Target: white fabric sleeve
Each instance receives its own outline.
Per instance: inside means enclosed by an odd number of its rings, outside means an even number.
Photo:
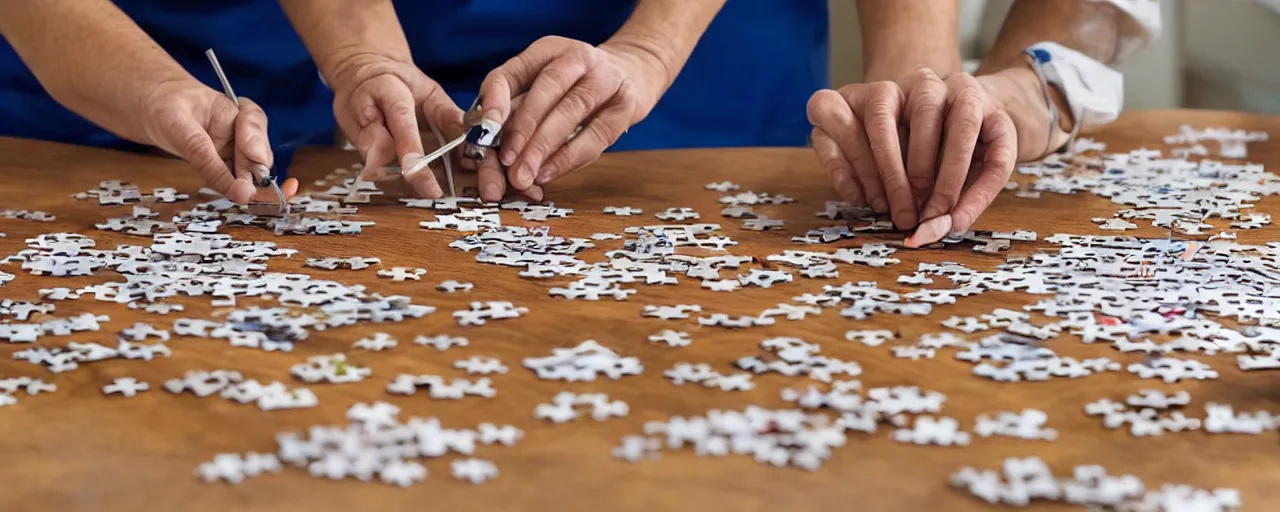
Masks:
[[[1059,89],[1069,106],[1074,122],[1072,140],[1080,130],[1110,123],[1117,118],[1123,106],[1124,87],[1121,73],[1075,50],[1053,42],[1040,42],[1027,48],[1026,53],[1031,56],[1047,83]]]
[[[1114,64],[1119,64],[1142,49],[1151,41],[1159,38],[1162,30],[1161,12],[1159,0],[1087,0],[1097,2],[1104,2],[1112,5],[1127,15],[1126,19],[1121,21]]]

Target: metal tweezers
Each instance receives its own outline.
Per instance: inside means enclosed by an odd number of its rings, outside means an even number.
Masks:
[[[434,161],[445,155],[458,146],[465,142],[466,138],[466,133],[453,140],[445,144],[438,149],[427,155],[414,164],[408,169],[403,170],[403,174],[408,175],[421,171]],[[450,166],[445,166],[445,173],[450,196],[456,196],[454,181]]]
[[[258,180],[257,187],[271,187],[278,199],[278,215],[283,216],[288,215],[290,211],[289,204],[274,176],[273,170],[260,163],[255,163],[254,168]],[[226,96],[239,106],[238,98],[231,86],[227,77],[219,62],[213,49],[207,49],[205,53],[222,85]]]

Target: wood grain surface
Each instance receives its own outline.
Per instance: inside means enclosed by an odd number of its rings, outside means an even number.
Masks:
[[[1210,435],[1198,431],[1138,439],[1082,414],[1085,403],[1104,397],[1117,400],[1142,388],[1191,390],[1195,414],[1206,400],[1280,412],[1280,379],[1275,372],[1240,373],[1229,354],[1206,358],[1222,374],[1219,380],[1166,385],[1121,372],[1035,383],[997,383],[970,375],[972,367],[943,350],[936,360],[894,360],[887,345],[872,348],[843,340],[846,330],[882,328],[900,331],[899,343],[913,343],[921,334],[946,331],[938,321],[952,315],[977,315],[998,307],[1017,308],[1039,299],[1021,293],[988,293],[938,307],[926,318],[881,314],[856,322],[829,308],[818,317],[743,330],[699,327],[695,320],[669,321],[640,317],[644,304],[700,303],[706,311],[751,315],[827,284],[873,279],[888,289],[920,262],[954,261],[988,271],[1006,258],[958,248],[897,252],[900,265],[879,269],[841,265],[838,280],[801,280],[772,288],[716,294],[683,276],[677,286],[642,286],[628,301],[565,301],[546,293],[568,279],[525,280],[514,269],[476,263],[472,254],[446,247],[459,234],[418,228],[433,213],[396,203],[409,190],[391,186],[354,218],[377,222],[358,236],[275,236],[256,228],[222,229],[241,240],[271,240],[300,251],[291,259],[273,258],[271,270],[310,273],[436,306],[440,311],[423,319],[318,331],[288,354],[229,347],[224,340],[179,337],[169,343],[174,356],[154,361],[105,361],[57,376],[11,356],[25,345],[0,345],[0,377],[29,376],[56,382],[58,389],[0,409],[0,511],[290,510],[904,510],[983,510],[991,507],[947,485],[948,476],[962,465],[997,468],[1004,457],[1037,455],[1061,475],[1081,463],[1104,464],[1110,471],[1136,474],[1150,486],[1170,482],[1241,489],[1247,510],[1280,509],[1276,436]],[[698,458],[690,451],[664,452],[660,461],[631,464],[610,458],[611,447],[649,421],[753,404],[780,407],[779,389],[810,382],[771,374],[758,377],[756,390],[739,393],[670,384],[661,373],[678,362],[706,362],[725,372],[740,356],[758,354],[758,342],[769,336],[796,336],[822,345],[824,354],[861,363],[863,386],[915,385],[947,394],[944,412],[971,430],[976,414],[1042,408],[1060,437],[1054,443],[979,437],[966,449],[895,443],[884,428],[874,436],[856,434],[817,472],[760,465],[745,456]],[[549,223],[555,235],[582,236],[660,222],[651,215],[667,207],[690,206],[741,243],[730,252],[761,257],[797,247],[789,238],[830,222],[813,216],[835,195],[810,150],[794,148],[702,150],[615,153],[555,184],[547,198],[577,213]],[[394,402],[405,416],[438,416],[445,426],[471,428],[482,422],[517,425],[527,434],[515,447],[482,446],[475,456],[495,461],[502,474],[479,487],[451,478],[447,457],[426,462],[431,477],[405,490],[377,483],[318,480],[295,468],[234,485],[204,483],[191,475],[196,466],[222,452],[274,451],[276,432],[303,431],[312,424],[343,424],[350,404],[378,400]],[[0,139],[0,208],[43,210],[58,215],[54,223],[0,220],[0,255],[18,252],[27,238],[49,232],[77,232],[97,239],[100,248],[146,240],[91,227],[122,211],[69,197],[106,179],[127,180],[149,189],[168,185],[193,194],[200,185],[197,174],[175,160],[24,140]],[[191,369],[235,369],[254,379],[289,381],[288,368],[310,355],[338,352],[374,369],[373,378],[355,384],[309,385],[320,396],[319,408],[270,412],[220,399],[168,394],[159,386]],[[1250,145],[1250,160],[1280,167],[1280,119],[1225,112],[1156,111],[1130,113],[1095,136],[1113,151],[1156,146],[1182,124],[1268,130],[1273,141]],[[1039,199],[1019,199],[1006,191],[974,228],[1035,230],[1042,238],[1056,233],[1103,234],[1089,218],[1110,215],[1120,207],[1095,196],[1045,194]],[[646,370],[641,376],[587,383],[539,381],[520,362],[589,339],[641,360]],[[512,372],[494,377],[497,398],[447,401],[388,395],[383,388],[399,372],[463,376],[451,363],[475,354],[500,358]],[[90,311],[112,317],[101,331],[40,340],[56,346],[70,340],[114,345],[117,331],[141,320],[168,329],[176,317],[209,318],[218,314],[204,298],[181,298],[188,310],[161,316],[87,298],[57,303],[57,316]],[[755,208],[787,223],[783,231],[753,233],[718,215],[720,193],[703,190],[704,183],[730,179],[746,190],[792,195],[798,203]],[[551,425],[533,420],[532,409],[562,390],[604,392],[631,405],[626,418]],[[423,267],[430,271],[420,283],[377,279],[375,269],[327,271],[302,267],[307,256],[379,256],[385,266]],[[36,301],[38,288],[77,287],[115,279],[113,272],[73,278],[35,277],[10,264],[2,268],[18,277],[0,289],[0,297]],[[449,315],[473,300],[509,300],[531,311],[523,318],[463,329]],[[355,153],[310,148],[298,155],[292,173],[306,183],[357,160]],[[1064,336],[1048,343],[1061,356],[1106,356],[1128,363],[1142,357]],[[154,389],[133,399],[102,395],[101,386],[126,375],[149,381]],[[415,334],[466,335],[471,345],[442,352],[410,343]],[[352,341],[382,331],[400,339],[400,347],[376,353],[350,349]],[[689,331],[694,343],[682,349],[650,344],[646,337],[666,328]],[[447,295],[433,287],[447,278],[476,283],[473,292]],[[1275,226],[1240,233],[1241,243],[1278,240]],[[643,217],[615,217],[599,212],[608,205],[641,207]],[[604,241],[583,258],[596,262],[622,241]],[[871,235],[819,248],[825,250],[893,238]],[[1016,242],[1009,255],[1027,254],[1052,244]],[[1280,216],[1277,198],[1266,198],[1256,210]],[[1165,236],[1143,221],[1136,236]],[[193,202],[158,206],[166,216]],[[505,224],[523,224],[515,212],[503,211]]]

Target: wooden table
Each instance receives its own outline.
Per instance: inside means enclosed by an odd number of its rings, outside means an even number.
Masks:
[[[23,345],[0,345],[0,378],[24,375],[54,381],[60,389],[0,410],[0,510],[735,510],[979,510],[988,506],[947,485],[948,476],[961,465],[996,468],[1004,457],[1038,455],[1060,475],[1081,463],[1101,463],[1114,472],[1135,473],[1150,485],[1171,482],[1240,488],[1248,510],[1266,510],[1279,499],[1276,435],[1244,436],[1185,433],[1138,440],[1082,414],[1084,403],[1150,388],[1191,390],[1194,414],[1206,400],[1280,412],[1280,389],[1275,372],[1240,373],[1230,355],[1213,357],[1222,379],[1165,386],[1121,372],[1036,383],[999,384],[970,375],[971,366],[942,353],[936,360],[909,361],[891,358],[888,345],[872,348],[843,340],[846,329],[898,329],[906,343],[925,333],[944,331],[940,319],[1029,304],[1038,299],[1022,294],[988,293],[936,308],[928,318],[880,315],[858,322],[828,310],[816,318],[744,330],[699,327],[691,319],[675,323],[640,317],[645,304],[699,303],[708,310],[751,315],[829,282],[805,280],[773,288],[714,294],[684,276],[678,286],[644,286],[627,302],[553,300],[546,291],[566,280],[521,280],[514,269],[478,264],[473,255],[446,247],[458,234],[418,228],[431,212],[399,206],[395,189],[360,209],[359,219],[377,221],[360,236],[273,237],[261,229],[223,229],[240,239],[273,239],[300,252],[290,260],[273,260],[272,270],[318,274],[386,293],[406,294],[441,311],[420,320],[317,332],[290,354],[227,347],[225,340],[176,338],[170,360],[97,362],[58,376],[10,357]],[[1054,443],[980,437],[968,448],[921,447],[893,442],[884,429],[874,436],[856,435],[817,473],[763,466],[745,457],[699,458],[688,452],[664,452],[661,461],[630,464],[609,457],[621,436],[639,433],[643,422],[753,404],[780,407],[779,388],[809,383],[775,374],[758,377],[756,390],[740,393],[671,385],[661,374],[677,362],[707,362],[726,372],[737,357],[757,353],[762,338],[785,335],[821,343],[825,353],[862,364],[864,386],[916,385],[948,394],[944,412],[969,429],[976,414],[1033,407],[1045,410],[1061,436]],[[548,198],[578,213],[550,223],[555,234],[582,236],[657,222],[651,214],[672,205],[693,207],[740,242],[733,254],[763,256],[794,247],[789,237],[827,223],[813,216],[833,194],[815,158],[805,149],[738,149],[616,153],[556,184]],[[476,456],[496,461],[502,476],[477,488],[450,478],[447,459],[431,460],[427,482],[404,490],[376,483],[319,481],[294,468],[235,486],[203,483],[191,475],[195,467],[220,452],[274,451],[275,432],[304,430],[312,424],[345,424],[344,413],[352,403],[391,400],[408,416],[438,416],[445,425],[467,428],[484,421],[520,426],[527,436],[514,447],[481,447]],[[0,208],[43,210],[59,216],[53,224],[0,219],[0,255],[19,251],[26,237],[61,231],[83,233],[106,247],[146,240],[91,228],[122,210],[68,197],[105,179],[127,179],[146,189],[168,185],[193,194],[201,183],[180,161],[23,140],[0,139]],[[161,382],[193,369],[235,369],[255,379],[288,381],[288,367],[310,355],[343,352],[374,369],[374,377],[358,384],[309,386],[321,397],[319,408],[270,412],[213,397],[204,399],[158,391]],[[1159,111],[1130,113],[1097,135],[1112,151],[1154,146],[1184,123],[1270,131],[1273,142],[1250,145],[1250,160],[1280,167],[1280,119],[1225,112]],[[1118,206],[1091,194],[1021,199],[1005,192],[976,228],[1103,235],[1089,218],[1112,215]],[[538,356],[592,338],[644,363],[644,375],[593,383],[540,381],[519,365],[523,357]],[[498,357],[512,370],[495,378],[498,398],[446,401],[387,395],[383,387],[398,372],[460,375],[451,362],[474,354]],[[704,191],[703,183],[730,179],[748,190],[792,195],[798,204],[757,208],[787,222],[784,232],[752,233],[717,215],[719,193]],[[142,320],[167,329],[176,317],[209,318],[208,299],[180,301],[188,310],[162,317],[86,299],[58,302],[56,316],[90,311],[112,317],[102,331],[41,342],[92,341],[114,346],[116,331]],[[562,390],[604,392],[631,405],[627,418],[551,425],[532,420],[532,409]],[[887,288],[922,261],[953,261],[988,270],[1005,258],[955,248],[898,252],[902,263],[884,270],[842,265],[838,282],[872,280]],[[421,283],[378,280],[372,270],[326,272],[301,266],[307,256],[379,256],[386,265],[424,267],[430,272]],[[449,315],[472,300],[510,300],[531,310],[527,317],[479,327],[459,328]],[[4,269],[18,276],[0,291],[2,297],[37,301],[39,287],[76,287],[115,279],[111,271],[84,278],[35,277],[11,264]],[[310,149],[297,157],[294,174],[306,182],[356,160],[353,153]],[[150,381],[154,390],[133,399],[102,396],[101,386],[122,375]],[[1050,343],[1062,355],[1104,355],[1126,362],[1136,357],[1068,337]],[[443,352],[409,343],[415,334],[465,334],[471,346]],[[377,353],[350,350],[351,342],[377,330],[399,338],[399,348]],[[695,342],[684,349],[651,344],[645,338],[664,328],[689,330]],[[475,291],[449,296],[433,289],[445,278],[476,283]],[[614,217],[598,213],[608,204],[642,207],[643,217]],[[1271,228],[1241,233],[1241,243],[1276,239]],[[1050,246],[1042,243],[1016,243],[1010,255]],[[1280,214],[1275,198],[1259,203],[1262,213]],[[872,235],[835,245],[852,247],[878,238]],[[1138,236],[1165,234],[1144,224]],[[166,215],[193,203],[161,206]]]

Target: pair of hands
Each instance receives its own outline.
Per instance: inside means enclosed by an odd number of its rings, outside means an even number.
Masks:
[[[918,247],[941,239],[949,233],[967,231],[1003,188],[1017,161],[1036,158],[1053,149],[1050,139],[1063,140],[1065,136],[1057,126],[1050,128],[1050,112],[1037,76],[1026,66],[977,77],[962,72],[940,78],[932,69],[921,68],[905,80],[846,85],[838,90],[824,90],[813,94],[806,109],[813,128],[811,143],[838,193],[853,205],[870,206],[876,213],[888,213],[899,229],[917,228],[906,244]]]
[[[666,71],[659,59],[637,46],[609,42],[597,47],[561,37],[546,37],[486,76],[479,95],[483,116],[504,125],[502,147],[478,163],[480,196],[487,201],[499,201],[510,188],[535,200],[542,200],[542,186],[595,160],[630,127],[648,115],[665,88]],[[210,187],[236,202],[275,201],[272,191],[255,188],[254,167],[273,165],[273,155],[268,141],[266,113],[249,98],[239,97],[239,106],[220,93],[194,80],[159,83],[138,108],[147,142],[192,163]],[[425,154],[421,130],[427,128],[451,140],[464,133],[463,112],[438,85],[412,63],[363,53],[341,63],[331,83],[335,91],[334,112],[338,124],[364,156],[366,169],[375,171],[394,161],[407,170]],[[429,168],[403,177],[422,197],[439,198],[444,192]],[[292,177],[281,186],[287,196],[295,195],[299,184]]]
[[[623,133],[650,113],[666,85],[657,78],[666,76],[660,60],[640,48],[622,43],[607,43],[597,46],[559,37],[545,37],[490,73],[481,84],[478,103],[482,117],[503,126],[501,147],[487,153],[483,160],[465,166],[477,170],[481,199],[498,202],[509,189],[536,201],[543,198],[542,186],[593,161]],[[411,63],[365,53],[341,63],[331,83],[335,91],[334,113],[338,123],[364,157],[367,174],[393,162],[408,170],[425,154],[421,132],[430,129],[449,141],[464,133],[463,112],[439,85]],[[439,198],[444,192],[429,168],[403,176],[420,197]]]

